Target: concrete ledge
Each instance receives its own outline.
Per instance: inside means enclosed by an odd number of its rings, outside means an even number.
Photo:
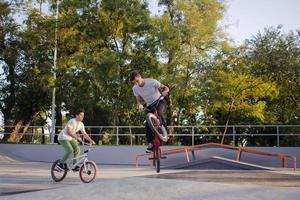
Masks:
[[[166,169],[203,169],[230,170],[271,170],[271,168],[264,167],[257,165],[237,161],[224,158],[216,156],[213,156],[213,157],[205,159],[199,160],[197,160],[181,164],[176,164],[171,166],[163,167]]]

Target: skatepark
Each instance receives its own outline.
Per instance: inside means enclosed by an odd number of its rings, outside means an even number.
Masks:
[[[0,200],[186,200],[300,200],[300,22],[300,0],[126,0],[0,0]]]
[[[235,161],[236,153],[222,148],[210,148],[195,152],[195,160],[186,161],[186,155],[181,153],[167,156],[167,159],[163,160],[161,172],[157,174],[146,156],[140,159],[137,167],[136,162],[136,156],[144,153],[144,147],[116,146],[94,146],[89,156],[89,160],[94,160],[97,164],[97,176],[94,182],[87,184],[81,182],[77,173],[70,171],[62,182],[56,183],[51,178],[50,172],[51,162],[60,156],[63,152],[59,145],[0,144],[1,157],[0,178],[1,182],[0,189],[0,199],[62,199],[66,198],[79,199],[194,199],[298,199],[300,194],[300,174],[298,169],[293,170],[291,161],[288,162],[288,167],[283,169],[281,159],[259,155],[245,154],[241,161]],[[299,149],[295,147],[291,148],[271,148],[281,153],[289,154],[293,153],[298,158]],[[163,146],[163,150],[177,149],[175,147]]]

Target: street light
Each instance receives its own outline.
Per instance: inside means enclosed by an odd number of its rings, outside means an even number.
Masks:
[[[54,144],[55,130],[55,126],[56,122],[55,115],[55,102],[56,88],[54,85],[52,93],[52,101],[51,118],[52,123],[51,127],[50,138],[50,143]],[[56,3],[56,11],[55,22],[56,20],[55,29],[55,42],[54,53],[54,57],[53,72],[54,82],[55,84],[56,78],[57,60],[57,30],[58,16],[59,12],[58,10],[59,0],[57,0]]]

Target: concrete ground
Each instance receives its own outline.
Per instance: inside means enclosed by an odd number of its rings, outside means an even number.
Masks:
[[[130,165],[98,165],[98,173],[95,182],[87,184],[82,184],[77,173],[68,172],[66,179],[59,183],[53,182],[50,175],[50,171],[51,163],[35,162],[22,162],[13,160],[2,156],[0,160],[0,199],[14,200],[17,199],[37,199],[41,200],[52,199],[78,199],[82,200],[93,199],[110,199],[114,200],[127,199],[164,199],[211,200],[241,199],[245,200],[256,199],[264,199],[277,200],[279,199],[300,200],[300,171],[295,173],[290,170],[278,170],[274,171],[260,170],[195,170],[169,170],[163,169],[160,174],[156,174],[152,167],[148,167],[136,168]]]

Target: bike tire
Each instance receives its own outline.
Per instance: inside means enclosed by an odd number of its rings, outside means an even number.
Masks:
[[[156,149],[154,153],[155,159],[154,157],[155,163],[156,172],[159,173],[160,171],[160,153],[159,149]]]
[[[56,160],[55,163],[54,161],[51,167],[51,175],[52,179],[56,182],[60,182],[61,181],[65,178],[67,174],[67,170],[65,169],[61,171],[57,171],[56,169],[56,165],[60,162],[60,160]],[[58,175],[59,173],[60,175],[61,176],[56,175],[56,171]]]
[[[80,178],[83,183],[89,183],[95,180],[97,173],[97,168],[96,164],[92,161],[86,161],[85,164],[84,164],[80,167],[80,171],[79,172]],[[86,170],[85,168],[86,166]],[[89,176],[86,176],[87,175]]]
[[[148,113],[146,116],[146,120],[150,127],[153,132],[155,133],[156,129],[154,122],[157,121],[158,123],[158,128],[157,126],[158,132],[158,136],[161,141],[166,142],[168,141],[168,135],[166,127],[162,124],[161,125],[157,117],[152,113]]]

